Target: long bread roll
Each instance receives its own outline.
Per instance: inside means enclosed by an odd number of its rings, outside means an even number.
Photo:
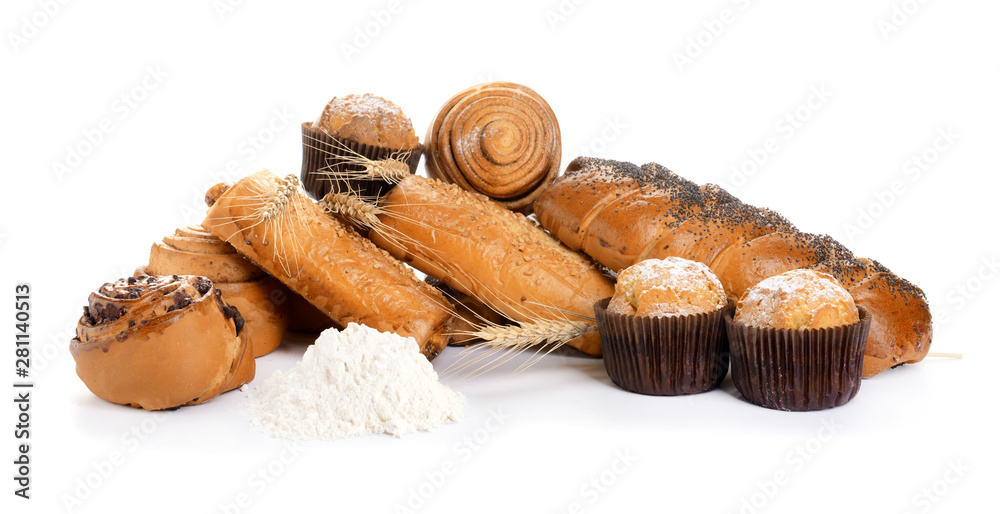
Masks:
[[[843,282],[858,304],[871,311],[873,319],[865,356],[863,376],[870,377],[890,367],[922,360],[929,350],[932,338],[932,318],[923,291],[873,261],[856,258],[845,248],[828,236],[799,233],[787,220],[772,211],[743,204],[717,186],[701,186],[699,198],[666,168],[652,163],[639,167],[629,163],[582,157],[571,162],[565,174],[544,190],[534,204],[540,224],[570,247],[581,248],[596,260],[616,271],[642,259],[675,256],[707,263],[719,276],[730,297],[738,297],[744,290],[769,276],[804,266],[831,273]],[[654,205],[655,196],[636,193],[679,182],[680,203],[665,198]],[[612,238],[607,237],[600,221],[617,219],[623,231]],[[607,243],[587,245],[587,240]],[[635,245],[645,245],[636,253]],[[614,243],[629,240],[628,245]]]
[[[409,175],[383,197],[379,218],[382,224],[370,233],[371,240],[396,257],[465,294],[472,296],[515,321],[564,320],[581,321],[566,312],[593,318],[593,304],[614,293],[613,283],[583,256],[565,247],[523,215],[508,210],[484,197],[434,179]],[[567,343],[591,355],[601,355],[600,337],[595,331]]]
[[[379,330],[415,338],[425,356],[432,359],[447,345],[453,309],[441,293],[418,279],[411,270],[342,223],[324,213],[321,207],[303,196],[294,176],[282,180],[265,170],[240,180],[219,196],[214,188],[211,196],[217,196],[202,226],[220,238],[229,242],[242,254],[306,299],[342,326],[354,321]]]

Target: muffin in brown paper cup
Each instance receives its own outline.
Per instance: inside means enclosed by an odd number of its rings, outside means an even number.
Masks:
[[[594,307],[602,343],[605,366],[610,377],[615,384],[628,391],[648,395],[679,395],[705,392],[716,388],[727,374],[729,363],[728,347],[723,319],[728,307],[698,314],[657,317],[620,314],[607,311],[610,297],[596,303]]]
[[[776,410],[799,411],[821,410],[845,404],[856,395],[861,385],[862,366],[871,317],[870,312],[859,306],[859,322],[837,327],[806,329],[780,329],[756,327],[734,322],[732,311],[725,314],[725,321],[729,339],[733,381],[738,391],[751,403]]]
[[[364,144],[333,136],[313,126],[313,122],[303,122],[301,126],[303,150],[302,166],[300,177],[305,190],[318,201],[331,191],[352,192],[367,198],[378,198],[395,184],[389,181],[376,179],[342,178],[366,173],[365,166],[359,160],[381,161],[388,159],[402,160],[408,166],[410,175],[416,172],[422,153],[422,146],[407,150],[386,148]]]

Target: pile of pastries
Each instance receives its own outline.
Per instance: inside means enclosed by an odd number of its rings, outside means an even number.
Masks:
[[[202,225],[182,228],[152,245],[149,261],[130,276],[92,292],[71,345],[79,376],[97,397],[150,410],[197,404],[253,380],[255,360],[278,347],[286,330],[317,331],[354,322],[415,339],[429,360],[446,346],[484,339],[497,351],[516,351],[535,344],[567,344],[595,357],[603,356],[612,381],[628,390],[648,394],[690,394],[717,388],[732,365],[734,383],[748,401],[774,409],[807,410],[842,405],[856,394],[862,378],[925,356],[931,343],[931,318],[924,293],[873,260],[856,257],[829,236],[802,233],[775,211],[747,205],[716,185],[697,185],[654,163],[643,165],[584,157],[574,159],[560,176],[561,136],[555,114],[537,92],[518,84],[494,82],[464,90],[444,103],[421,144],[410,121],[393,102],[368,94],[333,98],[314,121],[302,123],[302,173],[281,178],[264,170],[230,184],[218,184],[205,193],[208,210]],[[430,179],[414,174],[423,155]]]

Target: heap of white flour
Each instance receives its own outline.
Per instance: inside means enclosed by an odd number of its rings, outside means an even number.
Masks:
[[[438,382],[438,377],[430,363],[420,352],[415,340],[352,323],[342,331],[328,328],[306,352],[301,361],[289,372],[278,371],[256,388],[249,405],[253,425],[262,427],[278,437],[296,440],[309,439],[334,439],[370,433],[384,433],[396,436],[418,430],[425,430],[460,418],[466,402],[463,395]]]

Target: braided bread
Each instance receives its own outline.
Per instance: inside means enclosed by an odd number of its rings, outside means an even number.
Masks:
[[[708,264],[719,277],[730,298],[737,298],[748,288],[766,278],[793,269],[808,268],[834,275],[854,298],[856,303],[869,311],[873,319],[867,343],[863,374],[867,378],[898,364],[919,362],[928,353],[932,337],[931,314],[923,291],[895,275],[877,262],[857,257],[830,236],[802,233],[776,212],[744,204],[717,185],[697,186],[654,162],[640,167],[626,162],[580,157],[569,163],[566,172],[541,193],[533,208],[541,225],[572,249],[580,249],[614,272],[648,258],[681,257]]]

